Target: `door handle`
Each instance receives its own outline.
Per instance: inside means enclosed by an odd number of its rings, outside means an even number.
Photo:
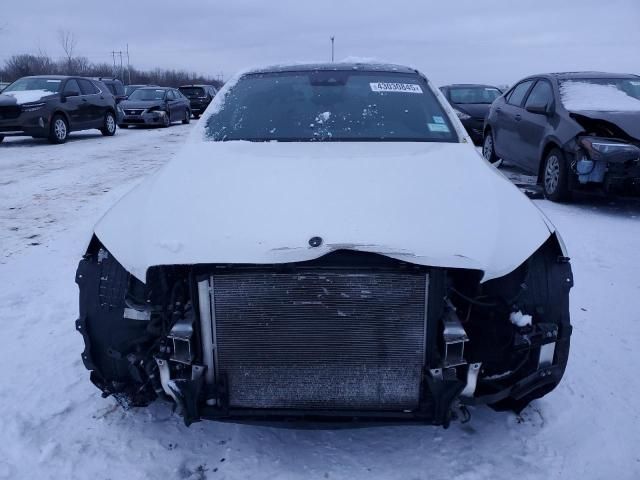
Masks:
[[[83,102],[87,102],[87,99],[85,98],[82,99]]]
[[[520,114],[516,114],[515,116],[515,120],[517,121],[521,121],[521,117],[522,118]]]
[[[495,109],[497,113],[501,113],[502,112],[502,108],[500,107],[496,107],[496,109]]]

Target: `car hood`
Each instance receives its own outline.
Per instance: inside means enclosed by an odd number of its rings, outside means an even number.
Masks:
[[[484,119],[487,115],[492,104],[453,104],[454,108],[470,115],[471,117],[476,118]]]
[[[19,105],[27,103],[35,102],[58,95],[46,90],[28,90],[24,91],[7,92],[0,94],[0,106]]]
[[[640,111],[607,112],[603,111],[586,111],[572,110],[570,113],[590,118],[596,120],[602,120],[616,125],[631,137],[640,140]]]
[[[119,104],[124,109],[141,109],[139,108],[145,109],[158,106],[164,106],[164,101],[155,100],[153,101],[124,101]]]
[[[485,280],[505,275],[521,265],[554,231],[539,209],[467,143],[229,142],[200,142],[187,145],[180,155],[127,194],[100,220],[95,229],[96,236],[127,270],[144,283],[147,269],[153,265],[215,263],[271,264],[311,260],[341,248],[374,253],[422,265],[483,270]],[[315,248],[309,245],[310,237],[321,236],[323,244]]]

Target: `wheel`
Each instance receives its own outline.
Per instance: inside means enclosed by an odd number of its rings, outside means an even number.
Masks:
[[[129,128],[129,125],[127,124],[121,124],[117,126],[121,129],[125,129]]]
[[[115,135],[116,131],[116,120],[114,114],[111,112],[107,112],[104,119],[103,128],[99,130],[105,136],[111,136]]]
[[[482,150],[483,156],[489,162],[494,165],[499,166],[500,159],[496,155],[494,146],[495,144],[492,132],[488,130],[484,137]]]
[[[4,138],[5,137],[0,135],[0,143],[2,143],[4,139]]]
[[[58,114],[53,117],[51,122],[49,135],[48,138],[49,142],[55,144],[60,144],[65,143],[68,137],[68,124],[65,118],[62,115]]]
[[[170,114],[171,113],[167,112],[164,117],[162,127],[165,128],[169,127],[171,125],[171,121]]]
[[[200,118],[200,114],[196,113],[193,114],[194,119],[198,119]]]
[[[566,161],[563,152],[558,149],[554,148],[548,154],[545,160],[542,181],[544,194],[546,198],[555,202],[560,202],[568,200],[570,195],[568,181],[568,177],[569,173]]]
[[[185,109],[185,115],[183,120],[182,121],[183,124],[189,124],[191,120],[191,114],[189,110],[187,109]]]

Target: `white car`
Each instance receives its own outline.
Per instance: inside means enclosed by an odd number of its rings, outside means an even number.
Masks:
[[[531,401],[551,391],[559,383],[567,363],[570,337],[569,292],[573,284],[570,263],[559,235],[535,205],[479,155],[445,98],[418,70],[393,65],[333,63],[274,67],[243,73],[224,87],[204,114],[192,137],[179,156],[128,194],[100,220],[75,277],[80,289],[80,314],[76,326],[86,341],[83,359],[96,387],[130,405],[146,405],[158,398],[174,402],[188,424],[201,418],[245,421],[298,419],[415,422],[445,425],[475,403],[519,411]]]

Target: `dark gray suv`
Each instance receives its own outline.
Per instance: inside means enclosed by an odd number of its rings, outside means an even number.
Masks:
[[[113,96],[102,83],[87,78],[62,76],[32,76],[19,79],[7,87],[0,95],[0,142],[7,136],[31,136],[35,138],[48,138],[51,143],[61,144],[66,141],[70,132],[91,129],[98,129],[106,136],[113,136],[116,131],[116,103]]]

